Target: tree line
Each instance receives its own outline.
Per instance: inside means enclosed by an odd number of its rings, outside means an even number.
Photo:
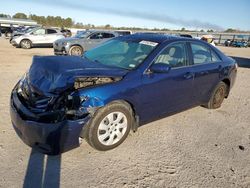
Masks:
[[[134,27],[114,27],[109,24],[98,26],[96,26],[92,24],[84,24],[80,22],[75,22],[70,18],[63,18],[59,16],[38,16],[34,14],[27,15],[23,13],[16,13],[16,14],[12,16],[5,14],[1,14],[0,12],[0,17],[9,18],[28,19],[34,20],[35,21],[39,24],[45,26],[51,26],[65,28],[63,27],[69,28],[73,27],[81,29],[112,29],[131,30],[136,30],[165,31],[171,31],[167,28],[160,29],[158,28],[150,29],[146,28]],[[242,31],[235,29],[231,28],[227,28],[224,32],[233,33],[238,32],[242,32]],[[184,32],[195,31],[193,30],[189,30],[185,28],[181,28],[180,30],[173,30],[175,31],[179,31]],[[200,32],[214,32],[211,28],[206,31],[202,29]]]

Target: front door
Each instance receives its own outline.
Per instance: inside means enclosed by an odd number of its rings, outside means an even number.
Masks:
[[[157,73],[148,71],[143,75],[142,79],[143,85],[139,90],[141,93],[141,99],[143,112],[141,117],[143,117],[142,121],[148,121],[152,117],[159,117],[165,114],[169,114],[186,109],[194,104],[193,89],[193,80],[194,76],[191,67],[188,66],[188,56],[186,44],[183,42],[178,42],[169,45],[158,55],[153,64],[159,63],[163,63],[168,64],[171,68],[169,72],[165,73]]]
[[[31,34],[32,38],[31,36],[30,38],[33,44],[43,44],[45,42],[46,38],[46,34],[45,29],[41,28],[36,30]]]

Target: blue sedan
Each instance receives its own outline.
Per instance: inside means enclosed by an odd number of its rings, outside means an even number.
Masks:
[[[193,39],[157,34],[141,33],[116,38],[86,52],[83,57],[34,56],[32,65],[29,70],[20,80],[14,88],[11,95],[10,112],[13,126],[20,138],[28,145],[44,153],[51,154],[58,154],[77,147],[83,138],[93,147],[99,150],[108,150],[114,148],[123,142],[131,130],[136,131],[138,127],[144,124],[182,111],[193,107],[201,105],[210,109],[215,109],[220,107],[224,99],[228,97],[230,90],[234,84],[237,71],[237,63],[232,59],[226,56],[216,48],[205,42]]]

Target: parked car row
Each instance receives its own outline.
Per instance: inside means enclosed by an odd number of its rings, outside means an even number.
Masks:
[[[22,48],[27,49],[38,46],[54,47],[54,51],[55,55],[69,55],[82,56],[84,52],[112,38],[125,35],[128,35],[132,33],[131,31],[123,30],[116,31],[94,30],[90,30],[78,31],[76,35],[72,37],[71,31],[67,29],[61,29],[61,30],[53,28],[39,27],[30,27],[26,28],[22,28],[18,30],[13,31],[10,37],[10,42],[13,46]]]
[[[227,39],[224,43],[225,46],[240,47],[244,47],[246,48],[250,45],[249,44],[247,41],[243,40],[233,40]]]

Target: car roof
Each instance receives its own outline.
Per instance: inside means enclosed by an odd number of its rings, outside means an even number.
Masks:
[[[130,35],[122,36],[122,38],[126,40],[126,39],[129,40],[141,41],[143,40],[150,41],[158,43],[160,43],[164,42],[168,40],[179,39],[183,39],[183,37],[176,36],[170,35],[159,33],[137,33]]]
[[[116,33],[114,31],[106,30],[99,30],[95,29],[97,30],[93,29],[94,30],[91,29],[89,30],[85,30],[85,32],[91,32],[89,33],[99,32],[103,32],[112,33]]]

